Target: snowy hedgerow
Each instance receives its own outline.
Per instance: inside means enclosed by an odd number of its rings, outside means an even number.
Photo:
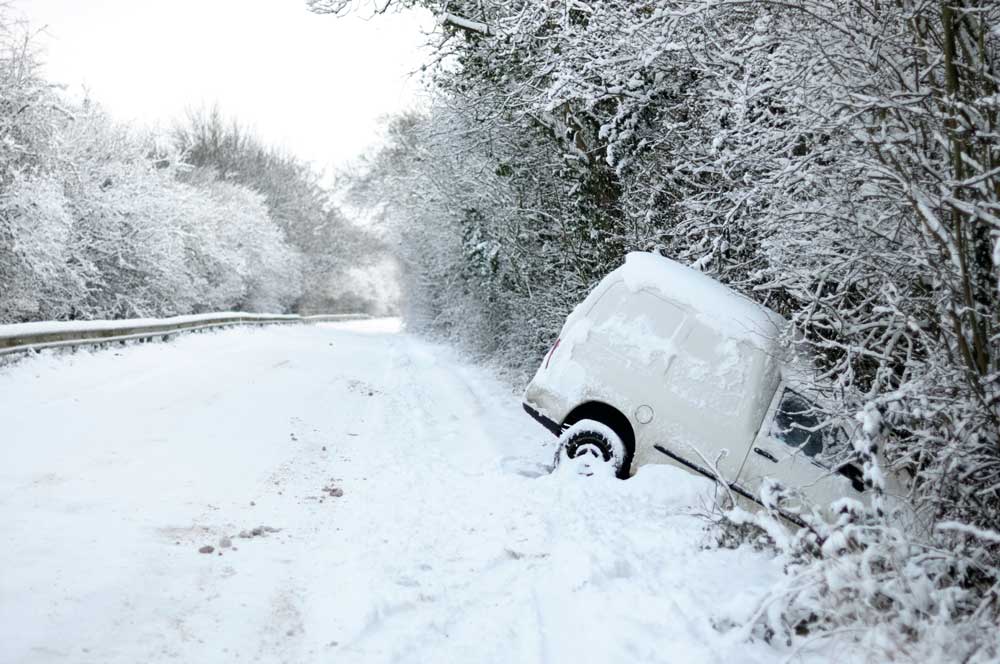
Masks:
[[[39,75],[32,42],[8,17],[0,13],[0,322],[48,319],[156,316],[215,310],[287,311],[302,297],[302,255],[288,243],[285,230],[272,216],[263,196],[241,185],[204,176],[192,181],[177,155],[160,154],[153,141],[117,124],[90,101],[76,106],[65,103]]]

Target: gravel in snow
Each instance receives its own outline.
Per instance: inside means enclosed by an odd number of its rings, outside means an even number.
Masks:
[[[781,572],[781,562],[749,549],[707,549],[701,512],[713,491],[710,483],[671,467],[648,467],[626,482],[545,472],[555,441],[521,411],[519,400],[508,388],[444,348],[399,332],[393,320],[220,332],[106,352],[46,353],[0,369],[1,428],[0,509],[5,541],[0,551],[0,662],[149,662],[172,661],[523,663],[620,662],[744,663],[780,661],[789,654],[729,627],[746,619]]]

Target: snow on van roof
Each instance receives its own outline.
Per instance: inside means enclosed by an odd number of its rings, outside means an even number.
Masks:
[[[645,252],[632,252],[627,255],[625,265],[619,269],[626,286],[632,293],[645,289],[654,290],[671,300],[692,310],[710,326],[731,337],[753,341],[759,346],[763,338],[775,338],[787,323],[779,314],[741,295],[707,275],[663,256]]]

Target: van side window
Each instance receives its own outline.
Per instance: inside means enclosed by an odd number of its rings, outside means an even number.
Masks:
[[[771,435],[775,438],[811,457],[821,456],[825,449],[829,452],[847,440],[841,428],[828,424],[824,425],[822,417],[816,406],[803,396],[786,387],[775,413],[771,427]]]

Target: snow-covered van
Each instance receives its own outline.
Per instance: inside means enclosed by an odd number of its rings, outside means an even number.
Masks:
[[[860,497],[864,490],[861,470],[853,464],[832,464],[836,447],[847,443],[848,435],[841,427],[828,424],[797,386],[778,339],[787,323],[779,314],[740,295],[706,275],[661,256],[647,253],[630,253],[624,265],[610,273],[573,311],[524,394],[524,409],[560,438],[557,463],[573,463],[584,475],[600,470],[625,478],[645,463],[670,463],[724,482],[745,499],[756,501],[763,478],[769,477],[801,489],[805,495],[822,505],[841,497]]]

